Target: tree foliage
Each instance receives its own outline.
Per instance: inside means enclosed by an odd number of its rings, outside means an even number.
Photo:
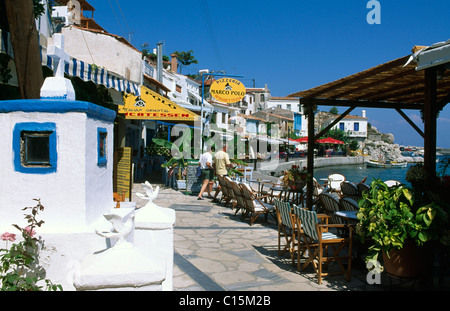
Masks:
[[[191,50],[187,51],[188,52],[180,51],[173,52],[178,56],[178,61],[181,65],[179,66],[181,74],[183,66],[188,66],[192,64],[198,64],[198,62],[193,55],[193,51]]]

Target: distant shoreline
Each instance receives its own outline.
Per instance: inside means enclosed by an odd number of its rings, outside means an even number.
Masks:
[[[295,164],[301,166],[307,166],[307,158],[294,158],[286,163],[284,160],[264,162],[258,162],[257,171],[262,174],[270,176],[277,176],[281,175],[280,173],[288,169]],[[330,166],[353,165],[357,165],[364,164],[367,157],[363,156],[347,156],[345,157],[320,157],[314,158],[314,168],[325,167]],[[411,163],[422,163],[424,159],[419,156],[417,157],[403,157],[402,160]]]

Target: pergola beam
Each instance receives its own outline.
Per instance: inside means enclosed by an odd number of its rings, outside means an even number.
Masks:
[[[419,103],[413,103],[391,102],[377,101],[355,100],[338,99],[318,98],[302,98],[301,100],[302,104],[310,105],[331,106],[340,106],[358,108],[356,107],[367,108],[376,108],[395,109],[397,108],[402,109],[419,110],[423,109],[423,104]]]
[[[401,109],[396,108],[395,110],[413,127],[422,137],[423,138],[425,138],[425,135],[423,131],[407,116]]]

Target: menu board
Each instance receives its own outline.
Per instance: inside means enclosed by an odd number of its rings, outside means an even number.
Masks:
[[[202,184],[202,182],[201,177],[197,177],[196,175],[198,166],[199,166],[199,161],[191,160],[189,160],[187,164],[186,171],[186,192],[192,192],[196,193],[200,192]]]
[[[123,147],[125,148],[120,148],[116,151],[114,155],[115,159],[114,180],[114,192],[121,194],[125,190],[125,197],[128,197],[130,201],[132,200],[131,196],[132,192],[132,162],[131,155],[132,151],[130,147]]]

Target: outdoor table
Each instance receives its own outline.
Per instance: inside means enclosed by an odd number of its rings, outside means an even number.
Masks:
[[[345,219],[347,223],[352,225],[357,223],[358,222],[357,213],[359,212],[355,211],[339,211],[335,212],[335,215],[339,216]]]
[[[256,183],[258,184],[258,188],[257,190],[259,195],[262,194],[263,190],[263,187],[264,183],[268,183],[272,181],[271,180],[267,180],[258,179],[254,180],[249,180],[249,183]]]
[[[336,214],[336,215],[341,217],[353,220],[357,220],[357,211],[338,211],[334,213]]]
[[[303,190],[296,190],[279,186],[275,186],[270,188],[272,192],[271,196],[274,197],[273,195],[273,191],[280,191],[280,199],[283,199],[283,193],[284,195],[284,199],[292,204],[294,204],[299,205],[297,206],[303,205]],[[292,199],[290,199],[290,198],[292,194]]]

